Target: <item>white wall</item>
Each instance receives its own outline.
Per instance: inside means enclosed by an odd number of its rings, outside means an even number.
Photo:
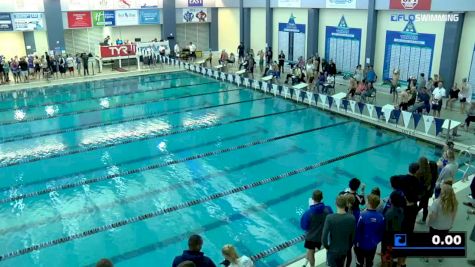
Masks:
[[[23,57],[21,56],[26,56],[25,44],[23,34],[23,32],[0,32],[0,40],[5,40],[1,48],[0,53],[9,59],[12,58],[16,56]],[[8,42],[5,41],[8,40]]]
[[[475,12],[466,12],[465,16],[462,34],[456,70],[455,81],[460,84],[462,79],[468,77],[470,73],[469,72],[471,64],[471,61],[474,49],[475,41]]]
[[[43,54],[44,54],[44,52],[48,51],[48,42],[47,35],[46,31],[35,31],[34,34],[36,50],[38,55]]]
[[[259,50],[265,50],[266,44],[266,13],[264,8],[252,8],[251,11],[251,36],[250,34],[251,41],[250,45],[256,55]]]
[[[363,64],[365,61],[366,37],[367,31],[367,10],[358,10],[336,9],[321,9],[319,17],[319,25],[318,48],[318,52],[321,58],[325,56],[325,44],[326,26],[337,26],[343,14],[347,23],[348,27],[353,28],[358,28],[362,29],[361,36],[360,64]]]
[[[307,35],[308,27],[308,9],[286,8],[277,8],[273,10],[273,42],[272,47],[273,49],[274,59],[276,59],[278,54],[278,31],[279,23],[288,23],[289,19],[292,13],[296,17],[295,20],[296,24],[306,24],[305,49],[306,52],[307,48],[307,43],[308,33]]]
[[[385,52],[386,32],[387,30],[396,31],[402,31],[407,23],[406,21],[392,22],[390,19],[391,15],[395,13],[392,11],[379,11],[377,20],[378,24],[376,36],[375,55],[374,69],[380,79],[383,77],[384,57]],[[416,31],[419,33],[435,34],[436,36],[434,48],[434,52],[432,66],[432,74],[439,74],[439,69],[441,61],[441,56],[442,46],[445,28],[445,22],[416,22],[415,25]],[[398,11],[398,13],[402,13],[411,14],[411,12],[402,11]],[[419,12],[422,14],[429,13],[427,12]],[[438,13],[431,12],[431,14],[436,14]]]
[[[239,8],[218,8],[218,19],[219,23],[218,28],[218,36],[219,50],[225,49],[229,52],[233,52],[235,53],[240,41],[240,23]]]

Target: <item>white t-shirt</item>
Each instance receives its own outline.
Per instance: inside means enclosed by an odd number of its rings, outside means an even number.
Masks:
[[[196,47],[195,44],[191,44],[190,47],[190,52],[195,52],[196,51]]]
[[[254,264],[250,258],[246,256],[242,256],[237,260],[237,264],[235,263],[231,263],[229,267],[254,267]]]
[[[451,229],[453,225],[454,219],[453,219],[455,214],[445,214],[442,209],[442,207],[440,203],[440,198],[437,198],[432,204],[429,208],[429,211],[434,215],[435,215],[434,219],[430,220],[429,225],[429,226],[438,230],[447,230]]]
[[[68,57],[66,60],[67,66],[70,67],[74,67],[75,64],[73,63],[75,63],[73,58],[72,57]]]
[[[174,49],[174,51],[177,55],[180,51],[180,48],[178,44],[175,44]]]
[[[438,87],[433,90],[432,94],[435,100],[440,100],[444,97],[446,96],[446,92],[445,88],[441,87],[443,88],[441,88]]]
[[[468,103],[471,103],[473,99],[474,100],[475,100],[475,96],[474,98],[472,89],[471,84],[467,83],[467,94],[466,99]]]

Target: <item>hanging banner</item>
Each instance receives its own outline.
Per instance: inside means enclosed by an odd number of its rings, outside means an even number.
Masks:
[[[407,128],[410,122],[410,121],[412,114],[411,112],[403,111],[402,112],[404,127]]]
[[[394,109],[395,108],[389,105],[387,105],[383,107],[382,111],[386,120],[386,123],[388,123],[391,116],[392,112]]]
[[[13,13],[12,16],[13,26],[14,30],[19,31],[28,31],[43,30],[45,29],[45,25],[42,13]]]
[[[10,13],[0,13],[0,31],[11,31],[13,30],[13,26]]]
[[[203,0],[188,0],[188,7],[203,7]]]
[[[101,46],[100,48],[101,58],[121,57],[134,56],[136,55],[136,49],[135,45],[118,45],[116,46]]]
[[[434,120],[434,117],[432,116],[426,115],[422,115],[423,117],[425,129],[425,133],[427,134],[430,129],[432,124]]]
[[[336,106],[337,106],[337,110],[339,111],[340,110],[341,100],[340,98],[334,98]]]
[[[15,12],[44,12],[44,6],[43,1],[39,0],[10,0],[10,2],[13,1],[15,6],[14,9]],[[5,3],[9,1],[5,0]]]
[[[331,96],[327,96],[327,97],[329,108],[331,108],[334,101],[334,98]]]
[[[115,12],[113,11],[94,11],[92,12],[93,26],[115,26]]]
[[[182,12],[183,16],[182,15],[183,21],[183,22],[188,23],[198,23],[207,22],[208,12],[207,8],[184,8]]]
[[[278,2],[277,4],[279,8],[300,8],[301,6],[301,0],[278,0]]]
[[[138,25],[138,10],[116,10],[115,13],[116,25],[119,26],[125,26]]]
[[[373,118],[373,115],[374,105],[370,104],[366,104],[366,105],[369,115],[370,118]]]
[[[431,0],[390,0],[390,9],[401,10],[430,10],[431,8]]]
[[[158,9],[158,0],[137,0],[137,4],[139,8],[143,9],[150,8],[154,9]]]
[[[422,116],[420,114],[416,113],[414,113],[413,116],[414,125],[414,129],[417,129],[417,127],[419,123]]]
[[[386,45],[384,59],[383,76],[383,80],[391,79],[393,70],[399,68],[401,81],[407,81],[410,76],[418,77],[420,73],[424,73],[427,77],[431,77],[431,72],[436,34],[429,34],[417,33],[413,22],[409,21],[402,32],[392,31],[386,31]]]
[[[137,1],[138,0],[114,0],[114,9],[131,9],[138,8]]]
[[[356,7],[356,1],[358,0],[326,0],[326,8],[334,8],[351,9],[355,9]]]
[[[360,114],[362,115],[365,105],[366,104],[362,102],[358,102],[357,104],[359,109]]]
[[[283,51],[287,60],[292,61],[297,61],[301,57],[305,58],[305,37],[306,39],[305,30],[306,24],[296,24],[295,20],[296,18],[292,13],[287,23],[279,23],[278,42],[278,50]]]
[[[69,12],[67,13],[68,23],[68,27],[71,28],[87,28],[92,27],[92,25],[91,12],[87,11],[83,12]]]
[[[375,106],[376,114],[377,114],[377,118],[380,119],[383,114],[384,114],[382,110],[382,107],[378,106]]]
[[[322,104],[324,106],[326,105],[326,101],[327,99],[326,95],[322,94],[319,94],[319,97]]]
[[[325,47],[325,58],[332,60],[335,62],[337,70],[343,73],[353,73],[355,68],[360,62],[361,38],[362,28],[349,28],[343,15],[337,27],[331,26],[326,26]]]
[[[144,9],[139,11],[139,20],[140,24],[144,25],[155,24],[160,24],[159,11],[158,9]]]

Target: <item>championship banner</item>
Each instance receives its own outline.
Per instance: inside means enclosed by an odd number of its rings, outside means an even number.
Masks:
[[[136,46],[134,45],[118,45],[114,46],[101,46],[100,48],[100,52],[101,58],[121,57],[134,56],[136,55]]]
[[[183,17],[183,22],[188,23],[200,23],[207,22],[208,12],[207,8],[184,8],[183,10],[183,14],[182,19]]]

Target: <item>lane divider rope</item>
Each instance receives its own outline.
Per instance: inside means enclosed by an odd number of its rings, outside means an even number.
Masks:
[[[217,193],[212,194],[201,198],[185,202],[165,208],[141,215],[122,220],[109,224],[93,228],[88,230],[49,241],[40,243],[21,249],[4,254],[0,256],[0,261],[2,261],[39,250],[86,237],[102,232],[117,228],[133,223],[149,219],[180,210],[217,199],[261,186],[267,184],[281,180],[285,178],[309,171],[334,162],[363,153],[374,149],[398,142],[406,138],[404,137],[399,138],[346,154],[337,157],[300,168],[252,183],[237,187]]]
[[[263,259],[264,258],[281,251],[305,240],[305,234],[302,235],[294,238],[284,242],[278,245],[263,251],[254,255],[250,257],[253,262],[255,262]]]
[[[61,185],[47,188],[37,191],[18,195],[6,198],[0,200],[0,204],[41,195],[60,190],[68,189],[80,186],[99,182],[117,177],[129,175],[159,168],[198,159],[204,158],[234,151],[247,148],[258,145],[264,144],[294,136],[304,134],[345,124],[350,123],[350,121],[345,121],[333,124],[310,129],[293,133],[270,138],[261,140],[257,140],[249,143],[243,144],[228,148],[211,151],[179,159],[171,160],[142,167],[130,170],[108,175]]]

